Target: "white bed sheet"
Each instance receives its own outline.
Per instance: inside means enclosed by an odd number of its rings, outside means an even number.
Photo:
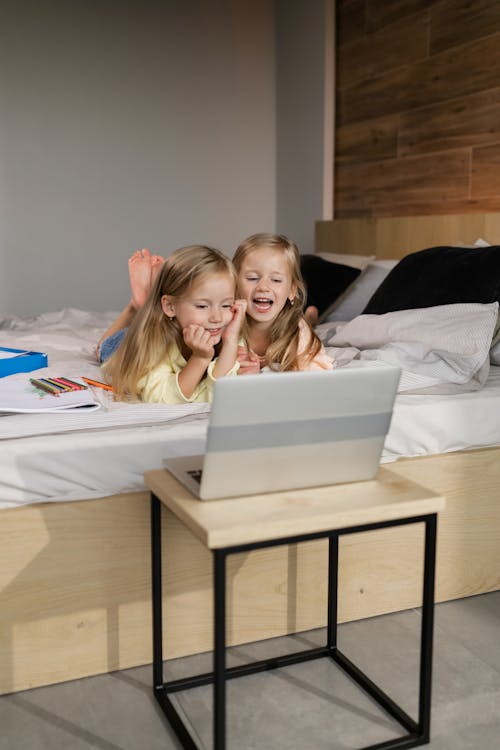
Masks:
[[[208,407],[204,405],[169,406],[138,404],[116,404],[107,400],[108,410],[86,415],[75,421],[75,415],[55,414],[14,415],[0,418],[0,509],[13,508],[28,504],[89,499],[120,493],[144,490],[143,472],[160,467],[165,457],[203,453],[205,445]],[[500,444],[500,367],[492,367],[486,384],[480,391],[450,395],[398,395],[382,461],[389,462],[403,456],[416,456]],[[28,321],[12,318],[0,320],[0,345],[23,347],[46,351],[49,356],[49,373],[69,376],[99,373],[93,358],[93,346],[112,315],[97,314],[74,310],[65,310]]]
[[[441,395],[418,394],[412,395],[401,394],[397,396],[390,429],[385,442],[382,462],[388,462],[403,457],[413,457],[495,445],[500,445],[500,367],[491,366],[487,381],[480,391]]]
[[[204,453],[207,422],[206,414],[199,417],[169,424],[109,429],[101,431],[87,431],[38,436],[2,441],[0,445],[0,510],[28,504],[99,498],[117,493],[145,490],[143,475],[146,470],[160,468],[165,457]]]

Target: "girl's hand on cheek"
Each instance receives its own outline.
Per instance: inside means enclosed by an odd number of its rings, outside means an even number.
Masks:
[[[243,323],[247,305],[246,300],[240,299],[234,301],[232,309],[233,316],[232,319],[223,331],[222,338],[224,342],[235,340],[237,341]]]
[[[185,344],[191,351],[193,356],[199,357],[199,358],[211,360],[215,353],[209,332],[201,326],[192,324],[183,329],[183,336]]]

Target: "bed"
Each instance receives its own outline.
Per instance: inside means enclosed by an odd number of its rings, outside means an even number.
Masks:
[[[103,409],[90,415],[19,415],[0,418],[0,694],[151,662],[149,504],[142,480],[143,471],[160,466],[163,457],[202,451],[205,437],[207,406],[114,405],[104,393]],[[437,586],[438,601],[500,589],[500,431],[494,416],[500,404],[500,367],[492,365],[486,381],[451,395],[401,392],[382,459],[390,470],[432,488],[447,497],[447,508],[439,524]],[[229,637],[233,644],[324,626],[326,548],[321,541],[295,548],[263,550],[235,557],[231,562]],[[420,605],[421,530],[410,528],[370,533],[362,542],[345,537],[341,551],[342,621],[357,619]],[[461,217],[424,217],[420,235],[418,218],[391,220],[318,223],[316,251],[398,259],[414,250],[446,243],[473,243],[480,236],[492,241],[500,235],[500,215]],[[202,545],[167,512],[165,518],[166,546],[164,604],[170,610],[164,648],[170,657],[211,649],[211,607],[210,560]],[[50,367],[67,376],[96,375],[92,346],[112,316],[67,309],[33,319],[7,318],[0,320],[0,344],[48,350]],[[426,443],[429,421],[434,419],[434,432],[458,410],[463,424],[475,423],[478,432],[464,437],[460,428]],[[319,329],[327,344],[337,335],[336,317],[356,294],[353,287]],[[387,270],[371,257],[357,283],[372,271]],[[417,428],[412,443],[404,426],[411,420]]]

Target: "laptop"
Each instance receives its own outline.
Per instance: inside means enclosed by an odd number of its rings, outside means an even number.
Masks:
[[[329,371],[270,373],[221,378],[215,384],[214,397],[209,419],[205,455],[164,459],[164,466],[201,501],[372,479],[378,470],[385,437],[389,428],[400,375],[400,368],[379,363],[363,367],[350,366]]]

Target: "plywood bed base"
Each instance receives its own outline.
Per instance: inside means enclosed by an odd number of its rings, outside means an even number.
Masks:
[[[149,504],[146,492],[78,502],[27,506],[19,509],[1,511],[0,542],[0,694],[148,663],[151,659]],[[438,538],[437,599],[441,601],[500,589],[499,541],[500,519],[500,447],[404,460],[388,465],[392,471],[430,487],[447,498],[447,508],[440,516]],[[232,643],[241,643],[324,626],[326,548],[323,541],[295,548],[274,548],[243,555],[231,560],[229,592],[229,635]],[[343,539],[340,555],[341,621],[347,621],[420,605],[422,536],[418,527],[371,532],[361,543],[359,536]],[[212,600],[210,562],[206,549],[167,512],[164,527],[166,542],[164,601],[169,613],[164,652],[172,657],[211,649]]]
[[[434,246],[473,244],[479,237],[492,244],[500,244],[500,213],[473,213],[451,215],[345,219],[330,221],[320,221],[316,223],[316,237],[315,242],[316,252],[351,253],[365,255],[375,255],[380,259],[399,259],[411,252]]]

